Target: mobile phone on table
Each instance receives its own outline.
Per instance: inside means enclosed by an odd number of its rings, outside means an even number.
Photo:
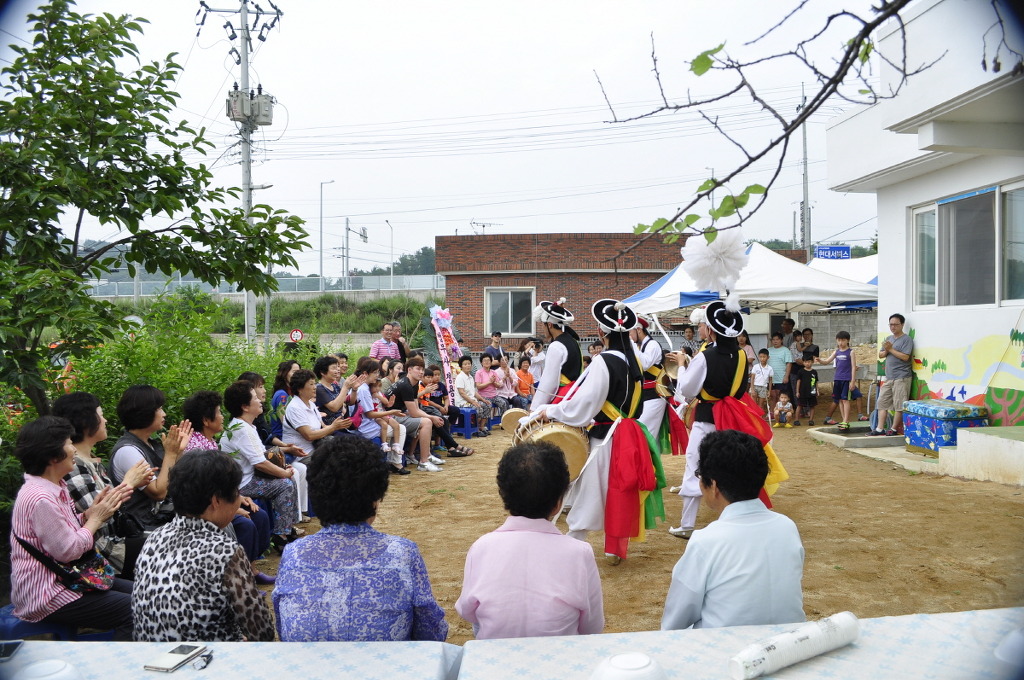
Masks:
[[[0,662],[6,662],[22,647],[24,640],[9,640],[7,641],[0,641]]]
[[[205,645],[183,643],[162,654],[144,667],[145,670],[168,672],[176,670],[201,654],[207,649]]]

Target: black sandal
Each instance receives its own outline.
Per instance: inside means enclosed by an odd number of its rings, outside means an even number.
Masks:
[[[472,449],[468,449],[462,446],[458,446],[447,449],[447,457],[466,457],[472,455],[473,451]]]

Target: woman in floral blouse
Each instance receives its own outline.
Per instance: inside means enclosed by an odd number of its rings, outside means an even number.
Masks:
[[[309,466],[309,499],[323,527],[319,532],[287,545],[281,560],[273,599],[279,636],[282,641],[380,641],[403,640],[445,641],[448,630],[443,611],[433,596],[422,557],[413,541],[377,532],[372,526],[388,487],[390,473],[377,445],[358,437],[330,438],[320,445]]]

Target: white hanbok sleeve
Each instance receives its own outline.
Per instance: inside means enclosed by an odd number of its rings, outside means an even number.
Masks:
[[[532,403],[532,410],[536,411],[540,407],[549,404],[555,396],[559,387],[559,380],[561,373],[561,369],[567,358],[566,347],[559,342],[554,342],[550,344],[544,364],[544,369],[539,381]]]
[[[703,351],[697,354],[689,363],[685,369],[681,367],[677,378],[676,397],[683,397],[688,400],[697,396],[702,388],[707,374],[707,366]]]
[[[599,413],[607,398],[609,386],[609,377],[608,368],[601,354],[594,356],[590,365],[577,381],[578,387],[570,394],[569,398],[556,404],[544,406],[548,418],[576,427],[584,427],[591,424],[595,416]]]
[[[646,371],[651,367],[661,362],[662,358],[662,350],[660,344],[656,341],[649,338],[644,346],[643,351],[636,353],[641,359],[642,370]]]

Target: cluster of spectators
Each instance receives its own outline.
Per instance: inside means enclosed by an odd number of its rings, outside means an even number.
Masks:
[[[264,376],[247,371],[222,392],[197,391],[182,403],[183,422],[166,427],[166,395],[154,386],[135,385],[125,391],[116,408],[125,432],[116,441],[105,466],[92,449],[109,437],[101,403],[93,394],[81,392],[61,396],[54,404],[53,414],[27,424],[20,430],[16,453],[27,475],[14,509],[15,533],[29,548],[12,538],[12,599],[17,617],[116,630],[118,639],[274,639],[271,618],[258,615],[263,602],[256,586],[273,584],[276,578],[260,573],[252,564],[272,550],[281,553],[303,533],[316,493],[311,471],[314,452],[354,443],[371,452],[384,473],[408,474],[404,453],[406,432],[420,457],[411,461],[422,471],[438,471],[444,461],[430,453],[431,438],[437,436],[448,456],[466,456],[474,451],[458,446],[448,431],[449,404],[438,389],[440,369],[424,369],[422,357],[411,356],[403,374],[401,362],[363,357],[349,377],[347,356],[340,354],[318,358],[310,372],[291,359],[278,365],[270,409],[264,414],[267,394]],[[78,592],[64,586],[51,567],[33,555],[33,548],[61,563],[70,563],[96,549],[117,575],[111,589]],[[187,634],[167,611],[167,602],[193,603]],[[387,395],[380,389],[383,381],[390,383]]]
[[[125,511],[148,523],[133,558],[128,549],[103,553],[120,560],[121,574],[110,590],[72,591],[37,559],[12,540],[14,613],[25,619],[116,630],[117,638],[147,641],[307,641],[444,640],[448,632],[444,611],[435,600],[422,556],[411,540],[378,532],[373,525],[384,504],[392,472],[377,443],[357,435],[320,437],[304,463],[309,504],[323,528],[309,537],[287,537],[272,597],[273,615],[254,577],[251,557],[229,530],[236,518],[245,514],[246,496],[258,487],[246,472],[277,466],[262,450],[262,460],[243,462],[269,435],[258,425],[263,403],[252,380],[233,383],[222,396],[232,418],[226,426],[204,408],[213,397],[201,393],[190,398],[193,417],[156,438],[153,428],[164,419],[161,394],[153,388],[131,387],[117,407],[122,418],[134,409],[147,425],[133,429],[111,466],[126,471],[123,480],[108,479],[85,446],[96,442],[105,429],[101,408],[88,396],[70,395],[57,405],[62,416],[43,416],[20,430],[15,451],[27,474],[13,511],[13,534],[58,561],[69,562],[102,545],[103,529],[111,529],[109,544],[119,542],[110,521]],[[550,444],[527,442],[507,450],[498,465],[497,488],[509,516],[501,527],[477,540],[467,553],[462,591],[454,607],[480,639],[600,633],[605,625],[601,581],[591,546],[561,533],[553,523],[568,491],[569,473],[562,451]],[[788,518],[766,510],[756,497],[768,469],[760,442],[743,433],[724,431],[707,436],[701,446],[700,484],[720,520],[695,533],[674,572],[666,601],[663,628],[785,623],[803,620],[801,587],[803,551],[796,528]],[[88,500],[70,497],[68,479],[77,474],[82,451],[99,491]],[[282,504],[271,504],[275,532],[294,525],[295,492]],[[223,427],[220,450],[186,447],[216,434]],[[296,485],[294,474],[261,476]],[[223,449],[229,431],[232,454]]]

